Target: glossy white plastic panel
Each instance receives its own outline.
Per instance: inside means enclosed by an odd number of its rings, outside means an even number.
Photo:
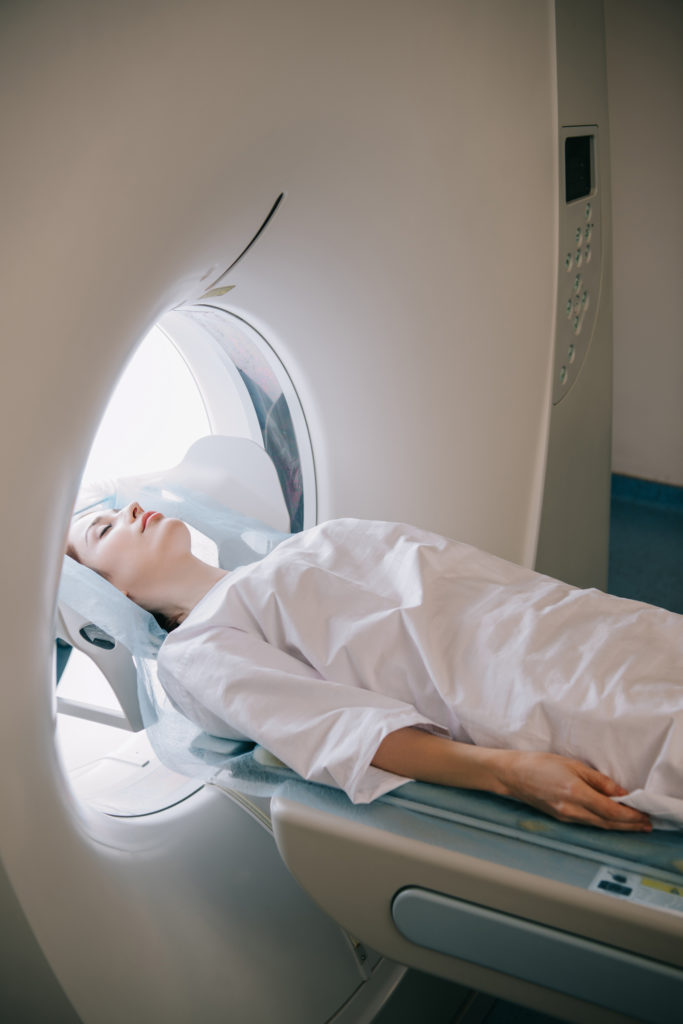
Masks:
[[[532,933],[549,939],[557,931],[554,956],[563,957],[575,938],[577,949],[602,948],[603,957],[620,965],[637,964],[653,992],[658,975],[666,982],[665,994],[670,1012],[683,983],[683,953],[680,915],[619,900],[588,887],[598,865],[589,857],[582,862],[580,848],[537,849],[509,835],[472,829],[473,821],[444,821],[387,804],[336,810],[332,801],[313,793],[301,795],[295,786],[272,799],[273,824],[280,852],[295,877],[334,918],[387,957],[577,1024],[626,1024],[640,1018],[625,1011],[616,971],[608,984],[590,986],[585,979],[558,984],[556,967],[546,973],[541,966],[521,965],[514,954],[505,955],[504,925],[521,921],[520,931],[533,922]],[[438,924],[407,932],[391,915],[396,896],[415,887],[455,899],[454,906],[471,904],[486,927],[469,942],[466,918]],[[657,1006],[646,1020],[662,1021],[663,1007]],[[512,929],[507,928],[508,942],[514,942]],[[451,928],[465,930],[449,938]]]
[[[2,720],[2,859],[8,882],[6,905],[22,909],[13,944],[33,996],[63,991],[64,1020],[76,1013],[86,1024],[134,1019],[223,1021],[228,1005],[238,1019],[316,1021],[332,1015],[363,979],[340,931],[313,923],[298,947],[288,931],[230,915],[235,885],[261,899],[263,874],[225,805],[193,800],[139,828],[85,810],[74,798],[54,753],[51,668],[54,600],[68,517],[100,412],[134,346],[167,310],[193,299],[242,253],[283,191],[285,198],[260,238],[232,271],[223,303],[266,338],[287,370],[305,413],[316,470],[319,519],[342,514],[411,520],[527,563],[533,562],[542,500],[548,427],[556,236],[557,134],[552,3],[546,0],[360,2],[324,6],[310,0],[107,5],[75,0],[71,3],[6,4],[1,11],[0,94],[3,98],[3,360],[0,445],[6,495],[2,508],[3,674],[7,682]],[[308,994],[306,1005],[288,1002],[292,991]]]
[[[612,258],[610,161],[605,39],[602,4],[589,0],[555,0],[557,76],[558,141],[576,126],[597,126],[596,177],[600,190],[601,274],[596,293],[599,298],[591,336],[581,367],[566,397],[552,406],[547,437],[543,502],[536,543],[535,568],[581,587],[607,587],[612,413]],[[558,166],[558,203],[564,208],[564,182]],[[567,295],[557,290],[558,319]],[[558,267],[558,278],[566,272]]]

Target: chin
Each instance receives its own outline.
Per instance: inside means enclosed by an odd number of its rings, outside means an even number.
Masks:
[[[190,539],[190,530],[187,524],[182,520],[175,518],[168,518],[164,520],[168,529],[173,531],[179,535],[182,535]]]
[[[166,517],[155,524],[163,539],[164,544],[171,543],[175,546],[177,545],[189,551],[191,538],[190,531],[186,523],[179,519]]]

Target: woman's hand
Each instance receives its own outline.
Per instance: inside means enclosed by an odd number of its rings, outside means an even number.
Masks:
[[[610,797],[624,796],[627,792],[608,777],[580,761],[554,754],[508,750],[497,752],[501,794],[521,800],[561,821],[592,825],[603,829],[627,831],[651,831],[650,818],[643,813],[613,801]]]
[[[600,828],[627,831],[652,831],[648,815],[612,801],[610,797],[624,796],[627,792],[609,778],[580,761],[554,754],[479,747],[434,735],[416,727],[405,727],[387,735],[380,743],[372,762],[376,767],[422,781],[477,790],[485,790],[522,801],[562,821],[592,825]]]

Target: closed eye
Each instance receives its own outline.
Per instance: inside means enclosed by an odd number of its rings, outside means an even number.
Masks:
[[[98,535],[98,539],[101,539],[112,526],[112,524],[108,523],[101,529]]]

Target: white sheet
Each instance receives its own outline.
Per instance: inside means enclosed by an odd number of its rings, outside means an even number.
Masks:
[[[215,586],[165,642],[159,657],[159,679],[182,711],[208,731],[229,736],[244,734],[265,746],[304,777],[339,786],[356,802],[366,802],[406,781],[369,765],[385,734],[406,725],[417,725],[480,745],[553,751],[581,758],[631,791],[624,801],[659,817],[658,824],[683,826],[683,617],[654,607],[572,587],[459,543],[405,525],[338,519],[295,536],[259,562],[235,571]]]

